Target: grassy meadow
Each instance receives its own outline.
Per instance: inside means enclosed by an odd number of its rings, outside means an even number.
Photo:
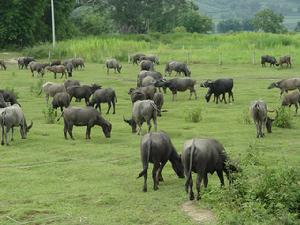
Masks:
[[[163,171],[164,181],[160,185],[158,191],[154,192],[151,176],[152,164],[148,168],[148,193],[142,193],[143,178],[135,179],[142,167],[139,150],[140,136],[131,133],[131,128],[123,122],[123,115],[128,118],[131,114],[131,106],[130,97],[127,93],[130,87],[135,87],[139,68],[124,61],[121,75],[112,72],[107,75],[101,58],[87,60],[86,70],[74,72],[73,78],[80,80],[82,84],[98,83],[105,87],[113,87],[116,91],[118,100],[115,115],[102,115],[112,123],[112,135],[110,139],[105,138],[100,127],[93,127],[90,140],[85,140],[85,127],[74,127],[73,133],[76,140],[65,140],[63,136],[63,121],[47,125],[42,111],[46,108],[44,96],[37,96],[39,81],[37,77],[32,78],[29,70],[18,70],[16,64],[8,64],[8,71],[0,71],[1,81],[1,88],[15,88],[27,120],[33,120],[34,124],[26,140],[20,139],[19,133],[15,131],[15,141],[9,146],[0,146],[0,224],[171,224],[194,224],[196,223],[181,210],[182,204],[189,200],[184,190],[184,179],[177,178],[168,162]],[[296,214],[287,214],[286,206],[283,202],[293,202],[292,209],[299,207],[299,177],[297,173],[300,160],[299,145],[300,116],[293,116],[292,129],[273,128],[273,132],[262,139],[257,139],[254,123],[246,123],[250,102],[257,99],[265,99],[270,109],[280,106],[279,89],[268,90],[267,86],[272,82],[285,78],[299,76],[299,58],[295,57],[293,69],[262,68],[259,64],[253,65],[244,61],[243,53],[237,55],[237,62],[229,60],[221,66],[208,60],[203,63],[201,59],[215,57],[199,47],[194,49],[191,61],[199,62],[190,65],[193,79],[197,80],[198,100],[188,100],[189,92],[179,93],[175,101],[171,102],[172,96],[168,90],[163,108],[168,110],[158,120],[158,129],[168,133],[178,152],[182,152],[184,140],[196,137],[212,137],[218,139],[224,146],[231,158],[239,161],[243,171],[247,176],[238,181],[237,185],[229,189],[227,179],[225,189],[220,189],[217,174],[209,175],[208,189],[204,191],[201,201],[194,203],[196,207],[210,209],[215,215],[218,224],[297,224]],[[204,96],[207,90],[198,86],[204,79],[213,79],[231,76],[234,80],[234,103],[226,104],[205,103]],[[153,50],[150,43],[145,42],[145,46],[141,45],[147,53],[157,53],[164,62],[168,57],[181,59],[185,53],[185,49],[177,49],[169,46],[164,55],[164,44]],[[188,114],[201,108],[201,121],[196,124],[185,119]],[[270,51],[282,54],[288,50],[289,46],[270,46]],[[263,192],[273,193],[265,205],[258,200]],[[296,54],[300,41],[291,36],[293,45],[290,49]],[[60,79],[54,80],[52,74],[46,73],[43,81],[64,82]],[[250,197],[244,201],[232,201],[234,195]],[[240,50],[238,46],[227,54],[232,57]],[[164,72],[164,63],[155,67],[159,72]],[[277,193],[288,199],[277,202]],[[224,37],[222,46],[231,45]],[[289,179],[295,179],[297,184],[289,183]],[[258,195],[257,199],[252,199],[252,192]],[[102,109],[105,113],[108,105],[102,105]],[[71,104],[83,106],[84,102],[76,103]],[[220,39],[212,36],[206,39]],[[1,57],[11,57],[12,55],[1,55]],[[146,123],[142,131],[146,133]],[[264,174],[270,175],[270,180]],[[272,188],[279,187],[278,191]]]

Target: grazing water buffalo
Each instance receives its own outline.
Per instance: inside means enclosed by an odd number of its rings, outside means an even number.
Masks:
[[[158,188],[159,181],[163,181],[162,174],[161,174],[164,167],[168,160],[171,162],[173,169],[179,178],[184,178],[183,167],[180,157],[177,153],[168,135],[162,132],[150,132],[142,137],[140,147],[141,159],[143,167],[143,170],[139,173],[138,178],[144,176],[144,182],[143,191],[146,192],[147,190],[147,174],[148,166],[149,162],[153,164],[152,176],[154,185],[153,188],[155,190],[159,189]]]
[[[68,77],[72,77],[73,66],[74,65],[70,62],[66,64],[66,70],[68,74]]]
[[[283,67],[283,64],[287,64],[288,65],[286,66],[291,68],[292,64],[291,66],[291,57],[289,56],[282,56],[284,57],[280,57],[279,61],[276,65],[276,66],[280,66]]]
[[[0,108],[4,108],[10,105],[10,103],[9,102],[5,102],[5,100],[1,92],[0,94]]]
[[[164,78],[163,77],[160,72],[155,71],[151,71],[142,70],[139,74],[137,80],[137,87],[141,87],[142,86],[142,82],[144,78],[149,77],[151,77],[156,80],[160,80]]]
[[[298,89],[300,92],[300,78],[290,78],[288,79],[284,79],[280,81],[272,83],[269,85],[268,89],[271,89],[275,87],[280,89],[281,90],[280,97],[283,93],[284,92],[288,92],[288,90],[293,90]]]
[[[0,68],[4,70],[8,69],[7,68],[5,63],[4,60],[0,60]]]
[[[262,101],[258,100],[253,102],[250,108],[251,115],[256,126],[257,138],[265,136],[264,131],[265,128],[267,128],[268,133],[272,133],[272,122],[275,121],[267,116],[267,112],[268,112],[266,103]]]
[[[168,80],[162,80],[158,81],[155,83],[155,87],[162,87],[169,88],[171,91],[173,96],[172,97],[173,102],[174,100],[174,96],[177,95],[177,92],[183,92],[187,90],[190,90],[190,98],[189,98],[190,100],[193,92],[195,96],[195,99],[197,99],[197,95],[194,87],[196,83],[196,81],[186,77],[187,78],[175,78]]]
[[[67,78],[66,67],[63,65],[59,65],[57,66],[51,66],[47,67],[47,70],[54,73],[54,79],[56,79],[56,75],[57,73],[61,73],[61,79],[64,75],[67,80]]]
[[[161,116],[162,108],[162,107],[164,103],[164,97],[162,93],[158,92],[154,94],[153,100],[157,107],[159,111],[157,113],[158,116]]]
[[[158,65],[159,64],[159,60],[158,57],[157,57],[153,55],[146,56],[144,55],[145,56],[140,56],[139,60],[141,61],[142,60],[148,60],[152,62],[153,62],[153,63]]]
[[[297,114],[298,108],[298,104],[300,104],[300,93],[299,91],[295,91],[293,92],[288,94],[283,97],[282,102],[282,106],[287,106],[291,107],[291,105],[295,105],[296,110],[296,114]]]
[[[146,100],[146,98],[145,93],[140,90],[141,89],[135,89],[137,90],[132,89],[128,94],[130,94],[131,99],[132,103],[132,104],[137,101],[140,100]]]
[[[140,58],[141,57],[146,55],[142,53],[138,53],[130,56],[130,60],[132,63],[133,64],[137,64],[138,66],[138,62],[141,61]]]
[[[225,104],[227,103],[226,101],[225,94],[228,93],[228,99],[230,103],[230,96],[232,99],[232,101],[234,101],[233,92],[232,93],[233,83],[233,79],[229,78],[231,79],[218,79],[214,81],[208,81],[205,85],[209,88],[207,93],[205,97],[206,101],[209,102],[212,94],[216,97],[216,104],[218,104],[219,96],[222,95],[222,97],[221,102],[223,99]]]
[[[61,65],[61,63],[62,65],[61,60],[54,60],[50,63],[50,67],[51,66]]]
[[[142,87],[134,89],[135,88],[131,88],[128,93],[131,97],[132,103],[133,103],[137,100],[143,100],[148,99],[153,100],[154,95],[156,92],[156,88],[153,86],[148,86],[146,87]]]
[[[102,117],[98,111],[92,107],[87,107],[83,108],[79,107],[73,107],[69,106],[69,107],[64,109],[62,115],[64,119],[64,136],[66,140],[67,138],[67,132],[68,132],[71,138],[74,139],[72,132],[73,126],[87,126],[86,133],[86,139],[90,139],[91,128],[95,125],[101,126],[104,134],[106,138],[110,138],[111,134],[112,125]]]
[[[34,61],[36,60],[32,57],[19,57],[18,60],[18,65],[19,69],[23,69],[25,66],[26,70],[30,62]]]
[[[261,56],[261,63],[262,67],[265,67],[267,62],[268,63],[269,63],[271,68],[271,66],[275,66],[277,62],[275,57],[267,55],[263,55],[265,56]]]
[[[172,71],[176,71],[177,73],[177,75],[183,73],[184,73],[185,76],[190,76],[191,74],[191,73],[186,64],[181,62],[173,61],[166,63],[165,71],[166,75],[168,72],[169,76],[170,76],[172,72]]]
[[[153,71],[154,69],[154,63],[152,61],[148,60],[142,60],[140,63],[141,72],[142,70]]]
[[[155,79],[149,76],[148,76],[146,77],[142,80],[142,85],[140,86],[144,87],[151,86],[152,85],[153,87],[156,81]]]
[[[132,133],[136,133],[137,132],[136,128],[138,125],[138,136],[140,133],[143,122],[147,122],[148,130],[148,132],[150,132],[151,126],[151,119],[153,120],[155,131],[157,130],[157,113],[158,109],[153,100],[139,100],[135,102],[134,101],[132,112],[132,118],[128,120],[127,121],[124,117],[124,122],[128,123],[132,128]]]
[[[120,65],[120,63],[115,59],[107,59],[105,65],[106,63],[107,73],[108,75],[109,73],[109,69],[114,69],[114,73],[116,73],[117,70],[119,74],[120,72],[121,74],[122,65]]]
[[[237,172],[238,170],[236,166],[230,161],[221,143],[216,140],[212,139],[190,139],[192,140],[187,140],[184,144],[183,152],[181,157],[184,168],[184,172],[186,177],[185,189],[187,193],[189,191],[189,196],[190,200],[194,200],[194,195],[192,187],[193,186],[192,173],[193,172],[197,173],[196,187],[197,193],[197,200],[200,200],[200,186],[203,179],[205,189],[208,183],[208,179],[207,174],[210,173],[212,174],[216,171],[222,186],[224,186],[224,182],[223,171],[224,171],[230,183],[232,182],[232,177],[230,176],[232,172]]]
[[[80,99],[84,98],[85,100],[86,105],[90,104],[89,103],[89,99],[92,94],[97,90],[101,88],[102,87],[97,84],[91,84],[93,85],[89,85],[73,86],[68,88],[67,91],[70,96],[70,101],[72,101],[72,98],[75,97],[76,99]]]
[[[59,92],[61,93],[56,93],[53,98],[52,102],[52,106],[54,109],[58,109],[56,108],[60,107],[62,113],[63,109],[63,107],[67,108],[70,104],[70,97],[68,93],[64,92]]]
[[[64,84],[60,84],[51,82],[45,82],[47,83],[43,84],[42,88],[39,94],[39,96],[42,92],[42,90],[45,94],[46,104],[48,104],[49,98],[49,96],[54,97],[55,95],[56,94],[62,92],[66,92],[66,90]]]
[[[34,61],[33,61],[29,63],[29,67],[32,73],[32,77],[34,77],[34,71],[36,71],[40,76],[41,74],[42,78],[45,72],[44,70],[48,65],[49,67],[49,63],[38,63]]]
[[[80,66],[80,70],[81,69],[85,68],[84,60],[81,58],[75,58],[71,60],[73,61],[72,62],[74,69],[78,69]]]
[[[16,95],[12,92],[7,90],[0,90],[0,95],[1,93],[3,97],[5,102],[8,103],[10,103],[12,105],[16,104],[20,105],[17,100],[17,99]]]
[[[66,80],[65,82],[64,80],[64,84],[66,91],[69,87],[76,86],[80,86],[80,82],[77,80]]]
[[[23,112],[21,108],[18,104],[14,104],[14,105],[4,108],[1,114],[1,119],[2,135],[2,139],[1,144],[4,145],[4,135],[5,137],[5,141],[6,145],[9,145],[8,138],[8,134],[10,129],[12,129],[12,135],[11,139],[13,142],[13,128],[16,127],[20,127],[20,131],[22,139],[26,139],[27,135],[33,124],[31,120],[31,125],[27,126],[27,125],[25,117]]]
[[[108,89],[100,89],[95,91],[93,95],[91,100],[90,105],[94,107],[96,105],[95,109],[96,108],[98,107],[100,112],[101,112],[101,103],[108,103],[108,109],[106,113],[107,115],[109,112],[112,104],[113,106],[113,114],[115,114],[115,104],[117,101],[117,99],[115,91],[111,88],[106,88]]]

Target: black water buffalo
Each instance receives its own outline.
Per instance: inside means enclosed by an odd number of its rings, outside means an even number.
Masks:
[[[130,56],[130,60],[132,63],[133,64],[137,64],[138,66],[138,64],[141,60],[139,59],[143,56],[144,56],[146,55],[142,53],[138,53]]]
[[[139,173],[138,178],[144,175],[144,180],[143,191],[146,192],[147,190],[147,174],[148,166],[149,162],[153,164],[152,176],[154,185],[152,189],[157,190],[158,188],[159,181],[163,181],[162,172],[163,169],[168,160],[171,162],[173,169],[179,178],[184,178],[183,167],[180,157],[177,153],[168,135],[162,132],[150,132],[142,137],[140,147],[141,159],[143,167],[143,170]]]
[[[68,76],[68,77],[72,77],[73,66],[74,65],[70,62],[66,64],[66,68],[65,66]]]
[[[222,99],[220,100],[224,100],[225,105],[227,103],[226,101],[225,94],[228,93],[228,99],[230,103],[230,97],[234,102],[233,91],[232,93],[233,83],[233,79],[229,78],[230,79],[218,79],[214,81],[210,81],[206,84],[209,89],[205,97],[206,101],[209,102],[212,94],[216,97],[216,104],[218,104],[219,96],[222,95]]]
[[[300,92],[300,78],[291,78],[287,79],[284,79],[277,82],[271,83],[268,88],[269,89],[271,89],[275,87],[280,89],[281,90],[280,97],[284,92],[288,92],[289,90],[293,90],[298,89]]]
[[[283,64],[287,64],[288,65],[286,66],[291,68],[292,64],[291,63],[291,57],[289,56],[282,56],[284,57],[280,57],[279,61],[276,65],[276,66],[280,66],[283,67]]]
[[[97,90],[101,88],[102,87],[97,84],[91,84],[93,85],[89,85],[73,86],[68,88],[67,91],[67,92],[70,96],[70,101],[72,101],[72,98],[75,97],[76,99],[80,99],[84,98],[85,100],[86,105],[90,104],[89,103],[89,99],[92,94]]]
[[[121,74],[122,65],[115,59],[107,59],[105,65],[106,63],[107,73],[108,75],[109,73],[109,69],[114,69],[114,73],[116,73],[117,70],[119,74],[120,72]]]
[[[185,76],[190,76],[191,74],[191,73],[186,64],[181,62],[173,61],[167,63],[165,69],[165,73],[171,75],[172,71],[176,71],[178,75],[179,74],[184,73]]]
[[[185,142],[183,152],[181,157],[184,168],[184,172],[186,177],[185,189],[187,193],[190,191],[189,195],[190,200],[194,200],[194,195],[192,187],[193,186],[192,173],[193,172],[197,173],[196,187],[197,193],[197,200],[201,199],[200,192],[200,187],[202,179],[203,179],[205,189],[208,183],[208,179],[207,174],[210,173],[212,174],[216,171],[219,178],[222,186],[224,185],[223,171],[224,171],[230,183],[232,182],[231,172],[237,172],[238,168],[230,161],[221,143],[216,140],[212,139],[192,139]]]
[[[4,60],[0,60],[0,68],[4,70],[8,69],[7,68],[5,63]]]
[[[142,125],[145,122],[147,122],[148,130],[148,132],[150,132],[151,126],[151,120],[153,120],[155,131],[157,130],[157,113],[158,109],[153,100],[139,100],[135,102],[134,101],[132,112],[132,118],[128,120],[127,121],[124,117],[124,122],[128,123],[131,127],[132,129],[132,133],[136,133],[137,131],[136,129],[138,125],[138,134],[140,134]]]
[[[23,62],[22,69],[23,69],[24,65],[26,69],[27,69],[30,62],[34,61],[36,60],[32,57],[25,57],[23,58]]]
[[[148,60],[142,60],[140,63],[140,67],[141,71],[144,70],[149,71],[153,71],[154,69],[154,63],[152,61]]]
[[[187,90],[190,90],[190,98],[189,98],[190,100],[193,92],[195,96],[195,99],[197,99],[197,94],[195,88],[196,81],[191,79],[191,78],[186,77],[184,78],[175,78],[168,80],[160,80],[155,83],[155,87],[162,87],[169,88],[172,93],[172,99],[174,102],[174,96],[177,95],[177,92],[183,92]]]
[[[265,128],[267,128],[268,133],[272,133],[272,123],[274,120],[268,117],[267,112],[268,114],[267,106],[265,102],[259,100],[252,102],[250,109],[251,115],[255,124],[256,128],[257,138],[265,136],[264,131]]]
[[[140,56],[139,60],[141,61],[142,60],[148,60],[153,62],[153,63],[158,65],[159,64],[159,60],[158,57],[157,57],[153,55],[148,55],[150,56]]]
[[[288,94],[283,97],[282,102],[282,106],[287,106],[291,107],[291,105],[295,105],[296,110],[296,114],[297,114],[298,108],[298,104],[300,104],[300,93],[299,91],[295,91],[293,92]]]
[[[62,115],[57,119],[59,120],[63,115],[64,121],[64,136],[66,140],[67,138],[67,131],[72,139],[74,139],[72,132],[73,126],[87,126],[86,133],[86,139],[90,139],[91,128],[95,125],[101,126],[104,134],[107,139],[111,136],[111,131],[112,127],[111,123],[105,120],[97,110],[92,107],[87,107],[83,108],[79,107],[73,107],[69,106],[69,107],[64,109]]]
[[[153,86],[148,86],[146,87],[142,87],[134,89],[135,88],[130,88],[129,92],[127,93],[132,96],[131,97],[132,103],[133,103],[137,100],[143,100],[148,99],[153,100],[154,95],[156,92],[156,88]]]
[[[16,95],[12,92],[7,90],[2,90],[4,89],[0,90],[0,95],[1,93],[3,97],[5,102],[9,102],[12,105],[16,104],[20,105],[17,100],[17,99]]]
[[[261,57],[261,63],[262,67],[265,67],[267,62],[268,64],[269,62],[270,66],[275,66],[277,62],[276,58],[272,56],[266,55],[262,56]]]
[[[117,99],[115,91],[111,88],[107,88],[105,89],[99,89],[95,91],[92,97],[90,104],[90,106],[92,106],[96,108],[98,107],[100,112],[101,112],[101,103],[108,103],[108,109],[106,113],[107,115],[109,112],[112,104],[113,106],[113,114],[115,114],[115,104],[117,101]]]
[[[61,65],[61,63],[62,65],[61,60],[53,60],[50,64],[50,66]]]
[[[63,107],[67,108],[68,106],[69,108],[70,102],[70,97],[68,93],[64,92],[59,92],[61,93],[56,93],[53,98],[52,103],[52,107],[55,109],[59,108],[60,106],[61,112],[63,111]]]

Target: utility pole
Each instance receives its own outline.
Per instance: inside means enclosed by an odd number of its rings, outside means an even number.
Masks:
[[[52,21],[52,36],[53,46],[53,50],[55,47],[56,42],[55,33],[55,26],[54,11],[54,7],[53,0],[51,0],[51,7]]]

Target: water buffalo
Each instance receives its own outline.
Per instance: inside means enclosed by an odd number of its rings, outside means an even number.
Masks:
[[[56,75],[57,73],[61,73],[61,79],[64,75],[67,80],[67,78],[66,67],[63,65],[59,65],[57,66],[51,66],[47,67],[47,70],[54,73],[54,79],[56,79]]]
[[[4,60],[0,60],[0,68],[4,70],[8,69],[7,68],[5,63]]]
[[[109,112],[112,104],[113,106],[113,114],[115,114],[115,104],[117,101],[117,99],[115,91],[111,88],[106,88],[108,89],[99,89],[95,91],[92,97],[91,101],[89,105],[94,107],[94,106],[98,107],[100,112],[101,112],[101,103],[108,103],[108,109],[106,113],[107,115]]]
[[[184,144],[183,152],[181,156],[185,174],[186,178],[185,189],[188,194],[189,191],[189,196],[190,200],[194,200],[194,195],[192,187],[193,186],[192,173],[193,172],[197,173],[196,187],[197,193],[197,200],[200,200],[200,186],[203,178],[204,186],[206,188],[208,183],[208,179],[207,174],[210,173],[212,174],[216,171],[222,186],[224,186],[224,182],[223,171],[224,171],[230,183],[232,182],[231,173],[239,170],[229,159],[221,143],[214,139],[190,139],[192,140],[187,140]]]
[[[73,61],[72,62],[74,69],[78,69],[80,66],[80,70],[81,69],[85,68],[84,60],[81,58],[75,58],[71,60]]]
[[[49,67],[49,63],[40,63],[33,61],[29,63],[29,67],[32,73],[32,77],[34,77],[34,71],[36,71],[40,76],[41,74],[42,78],[45,72],[44,70],[48,65]]]
[[[77,80],[66,80],[65,82],[64,80],[64,84],[66,91],[69,87],[76,86],[80,86],[80,82]]]
[[[155,64],[159,65],[159,61],[158,57],[157,57],[153,55],[146,56],[144,55],[145,56],[140,56],[139,60],[141,61],[142,60],[148,60],[154,63]]]
[[[73,66],[74,65],[70,62],[66,64],[66,70],[68,74],[68,77],[72,77]]]
[[[165,71],[166,74],[169,74],[169,76],[171,75],[172,71],[176,71],[178,75],[179,74],[184,73],[185,76],[190,76],[191,74],[191,73],[186,64],[184,63],[175,61],[171,61],[166,64]]]
[[[56,108],[60,107],[62,113],[63,109],[63,107],[67,108],[70,104],[70,97],[68,93],[64,92],[59,92],[61,93],[56,93],[53,98],[52,102],[52,106],[54,109],[58,109]]]
[[[17,60],[18,64],[18,68],[21,69],[23,69],[24,65],[24,58],[26,57],[19,57]]]
[[[148,86],[146,87],[142,87],[134,89],[135,88],[131,88],[128,93],[131,97],[132,103],[133,103],[137,100],[143,100],[148,99],[153,100],[154,95],[156,92],[156,88],[153,86]]]
[[[45,94],[46,104],[48,104],[49,98],[49,96],[54,97],[55,95],[56,94],[62,92],[66,92],[66,90],[64,84],[60,84],[51,82],[46,82],[42,87],[40,93],[39,91],[39,96],[42,92],[42,90]]]
[[[296,110],[296,114],[297,114],[298,108],[298,104],[300,104],[300,93],[299,91],[295,91],[293,92],[292,92],[284,96],[282,100],[282,106],[287,106],[291,107],[291,105],[295,105]]]
[[[286,66],[291,68],[292,64],[291,66],[291,57],[289,56],[282,56],[284,57],[280,57],[279,61],[276,65],[276,66],[280,66],[283,67],[283,64],[287,64],[288,65]]]
[[[189,98],[190,100],[193,92],[195,96],[195,99],[197,99],[197,94],[194,87],[196,83],[196,81],[191,79],[191,78],[186,77],[184,78],[175,78],[168,80],[163,80],[165,79],[156,82],[155,85],[155,87],[163,87],[168,88],[171,90],[172,94],[172,99],[174,102],[174,96],[177,95],[177,92],[183,92],[187,90],[190,90],[190,98]]]
[[[91,84],[93,85],[89,85],[73,86],[68,88],[67,91],[70,96],[70,101],[72,101],[72,98],[75,97],[76,99],[80,99],[84,98],[85,100],[86,105],[90,104],[89,103],[89,99],[92,94],[97,90],[101,88],[102,87],[97,84]]]
[[[159,181],[163,181],[162,174],[161,174],[164,167],[168,160],[171,162],[173,169],[179,178],[184,178],[183,167],[180,157],[177,153],[169,137],[166,133],[160,132],[150,132],[142,137],[140,147],[141,159],[143,167],[143,170],[139,173],[138,178],[144,176],[144,180],[143,191],[146,192],[147,190],[147,174],[148,166],[149,162],[153,164],[152,176],[154,185],[153,188],[155,190],[159,189],[158,188]]]
[[[21,108],[18,104],[14,104],[14,105],[4,108],[1,114],[1,119],[2,135],[2,139],[1,144],[4,145],[4,135],[5,137],[5,141],[6,145],[9,145],[8,138],[8,134],[11,128],[12,130],[12,135],[11,139],[13,142],[13,128],[16,127],[20,127],[20,131],[22,139],[26,139],[27,135],[33,124],[31,120],[31,125],[27,126],[27,125],[25,117],[23,112]]]
[[[9,102],[5,102],[4,95],[3,97],[2,93],[0,93],[0,108],[4,108],[10,105],[10,103]]]
[[[63,60],[65,61],[61,64],[64,65],[66,67],[68,63],[71,63],[73,66],[74,69],[73,59],[72,58],[70,59]]]
[[[18,60],[18,65],[19,69],[23,69],[25,66],[26,70],[30,62],[34,61],[36,60],[32,57],[19,57]]]
[[[114,69],[114,73],[116,73],[117,70],[119,74],[120,72],[121,74],[122,65],[120,65],[120,63],[115,59],[107,59],[105,65],[106,63],[107,73],[108,75],[109,73],[109,69]]]
[[[64,136],[66,140],[67,138],[67,131],[72,139],[74,139],[72,132],[74,124],[76,126],[87,126],[86,133],[86,139],[90,139],[91,128],[95,125],[101,126],[104,134],[106,138],[110,138],[112,126],[110,122],[106,121],[100,114],[97,110],[92,107],[87,107],[83,108],[79,107],[73,107],[69,106],[69,107],[64,109],[62,114],[58,120],[63,116],[64,120]]]
[[[141,70],[139,74],[137,80],[137,87],[141,87],[142,86],[142,82],[144,78],[149,77],[151,77],[156,80],[160,80],[164,78],[163,77],[160,72],[154,71]]]
[[[267,106],[265,102],[259,100],[252,102],[250,109],[251,115],[256,126],[256,128],[257,138],[266,136],[264,134],[264,129],[267,128],[268,133],[272,133],[272,123],[274,120],[268,117],[267,112],[268,114]]]
[[[205,97],[206,101],[209,102],[212,94],[214,94],[214,95],[216,99],[216,104],[218,104],[219,96],[222,95],[222,97],[221,102],[223,99],[225,104],[227,103],[226,101],[225,94],[228,93],[228,99],[230,103],[230,97],[234,102],[233,91],[232,93],[233,83],[233,79],[229,78],[230,79],[218,79],[214,81],[208,81],[206,84],[209,89]]]
[[[262,67],[265,67],[267,62],[268,63],[269,63],[271,68],[271,66],[275,66],[277,62],[276,58],[272,56],[266,55],[262,56],[261,57],[261,63]]]
[[[54,60],[50,63],[50,67],[51,66],[61,65],[61,63],[62,65],[61,60]]]
[[[142,80],[142,85],[140,86],[144,87],[151,86],[152,85],[153,87],[156,81],[155,79],[149,76],[148,76],[146,77]]]
[[[153,71],[154,69],[154,63],[152,61],[148,60],[142,60],[140,63],[140,68],[142,72],[142,70]]]
[[[128,123],[131,127],[132,129],[132,133],[136,133],[137,132],[136,128],[138,125],[138,136],[140,133],[143,122],[147,122],[148,130],[148,132],[150,132],[151,126],[151,119],[153,120],[155,131],[157,130],[157,111],[159,111],[157,107],[154,102],[155,101],[149,100],[139,100],[135,102],[134,101],[132,112],[132,118],[128,120],[127,121],[124,117],[124,122]]]
[[[140,62],[140,57],[144,56],[146,55],[142,53],[138,53],[130,56],[130,60],[132,63],[133,64],[137,64],[138,65],[139,60]]]
[[[153,100],[156,105],[158,109],[157,115],[160,116],[161,116],[162,108],[162,107],[164,103],[164,97],[162,93],[158,92],[157,91],[154,95]]]
[[[280,89],[281,90],[280,97],[284,92],[288,92],[289,90],[293,90],[298,89],[300,92],[300,78],[291,78],[287,79],[284,79],[280,81],[272,83],[269,85],[268,89],[271,89],[275,87]]]
[[[2,90],[4,89],[0,90],[0,95],[1,93],[3,97],[5,102],[8,103],[10,103],[12,105],[16,104],[20,105],[17,100],[17,99],[16,95],[12,92],[7,90]]]

